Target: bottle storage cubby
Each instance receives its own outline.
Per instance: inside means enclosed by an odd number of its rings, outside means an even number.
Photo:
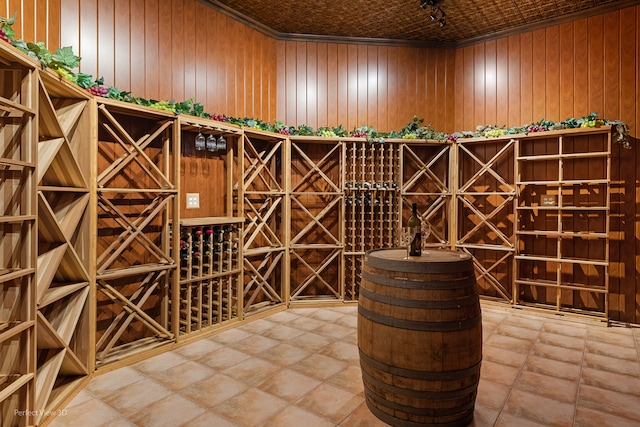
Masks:
[[[286,256],[289,227],[287,207],[287,170],[289,166],[288,140],[285,136],[252,129],[244,129],[243,134],[238,143],[237,154],[238,181],[233,183],[235,216],[244,218],[242,245],[244,277],[243,282],[243,316],[249,316],[265,309],[285,303],[285,282],[288,278]]]
[[[345,142],[344,210],[345,214],[344,251],[345,266],[344,275],[345,300],[357,302],[363,256],[368,249],[393,247],[398,245],[399,216],[401,186],[400,179],[400,144],[395,142],[379,143],[372,143],[362,139],[353,139]]]
[[[97,171],[96,176],[97,198],[96,287],[96,364],[101,366],[165,344],[175,339],[176,327],[168,316],[172,273],[177,271],[177,264],[170,252],[170,236],[179,234],[177,222],[172,220],[179,217],[176,180],[179,175],[179,164],[175,123],[177,118],[171,113],[100,98],[97,108]]]
[[[182,219],[180,230],[180,252],[179,311],[180,335],[187,335],[202,331],[209,327],[238,318],[238,295],[242,270],[241,239],[243,218],[212,218]]]
[[[600,317],[608,318],[610,179],[611,134],[608,127],[561,133],[534,139],[519,139],[518,144],[517,169],[518,201],[515,209],[517,248],[514,286],[515,304]]]
[[[27,426],[36,424],[36,328],[37,244],[37,145],[37,65],[13,50],[6,43],[0,43],[0,299],[0,420],[0,424],[11,426]],[[20,415],[16,413],[16,409],[33,412]]]
[[[515,150],[516,140],[509,137],[487,139],[480,139],[472,141],[459,140],[455,147],[456,164],[455,189],[455,213],[451,216],[456,219],[454,242],[456,247],[472,255],[475,260],[477,282],[483,297],[511,302],[513,298],[511,286],[513,279],[512,273],[515,244],[513,211],[516,192],[514,171],[515,165]]]

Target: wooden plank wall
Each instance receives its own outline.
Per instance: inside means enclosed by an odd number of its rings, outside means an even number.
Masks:
[[[417,115],[438,130],[452,129],[455,108],[454,101],[455,52],[451,50],[328,43],[280,41],[278,45],[278,81],[277,104],[278,117],[287,124],[306,124],[314,128],[343,125],[348,130],[364,125],[371,126],[380,131],[400,130]]]
[[[271,122],[276,116],[276,41],[218,12],[198,0],[10,0],[0,3],[0,16],[9,16],[17,11],[18,19],[14,27],[17,37],[30,41],[44,41],[50,50],[63,46],[72,46],[75,53],[82,57],[80,71],[104,78],[106,84],[140,97],[181,101],[191,98],[204,105],[207,112],[222,113],[236,117],[254,117]]]

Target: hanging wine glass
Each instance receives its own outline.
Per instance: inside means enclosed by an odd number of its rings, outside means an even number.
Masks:
[[[217,145],[215,136],[213,134],[209,134],[207,138],[206,139],[206,149],[210,152],[215,153],[217,150]]]
[[[220,152],[222,153],[220,154],[225,154],[227,149],[227,142],[223,135],[220,135],[220,136],[217,141],[217,151]]]
[[[205,145],[206,143],[204,135],[202,133],[198,133],[198,134],[195,139],[195,149],[198,151],[204,150],[205,149]]]

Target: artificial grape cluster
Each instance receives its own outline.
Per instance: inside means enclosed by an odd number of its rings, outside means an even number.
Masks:
[[[320,136],[325,137],[336,137],[337,135],[331,130],[322,130]]]
[[[226,122],[226,116],[223,114],[217,113],[215,113],[210,115],[210,118],[214,120],[222,122]]]
[[[548,129],[543,126],[539,125],[531,125],[527,127],[527,131],[528,133],[539,132],[543,132],[547,130]]]
[[[288,135],[286,136],[290,135],[290,133],[289,129],[285,127],[285,128],[278,129],[280,130],[277,132],[283,135]]]
[[[95,96],[102,97],[106,97],[108,93],[108,90],[102,86],[94,85],[87,89],[88,92]]]
[[[173,112],[175,112],[175,106],[171,104],[167,101],[158,101],[150,105],[150,107],[162,110]]]
[[[409,134],[404,134],[402,137],[402,139],[417,139],[417,135],[413,133],[407,133]]]
[[[501,136],[507,134],[507,130],[502,128],[499,128],[495,129],[491,129],[484,132],[484,135],[487,137],[496,137]]]
[[[0,28],[0,39],[3,40],[8,43],[11,43],[10,39],[7,36],[4,30]]]
[[[352,131],[351,137],[362,138],[366,138],[367,136],[366,132],[362,131],[354,131],[353,133]]]

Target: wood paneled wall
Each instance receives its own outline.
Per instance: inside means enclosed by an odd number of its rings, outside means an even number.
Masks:
[[[207,112],[225,114],[237,117],[254,117],[269,121],[276,118],[276,76],[277,44],[275,40],[224,15],[196,0],[9,0],[0,4],[0,15],[5,16],[18,12],[18,20],[14,26],[17,36],[28,41],[44,41],[50,50],[63,46],[72,46],[74,51],[82,57],[80,71],[104,78],[106,84],[145,98],[182,101],[191,98],[204,105]]]
[[[401,130],[416,114],[437,129],[452,128],[455,108],[454,101],[455,52],[451,50],[308,42],[280,41],[278,45],[278,83],[277,104],[278,116],[287,124],[306,124],[313,127],[344,125],[347,130],[363,125],[371,126],[380,131]]]

